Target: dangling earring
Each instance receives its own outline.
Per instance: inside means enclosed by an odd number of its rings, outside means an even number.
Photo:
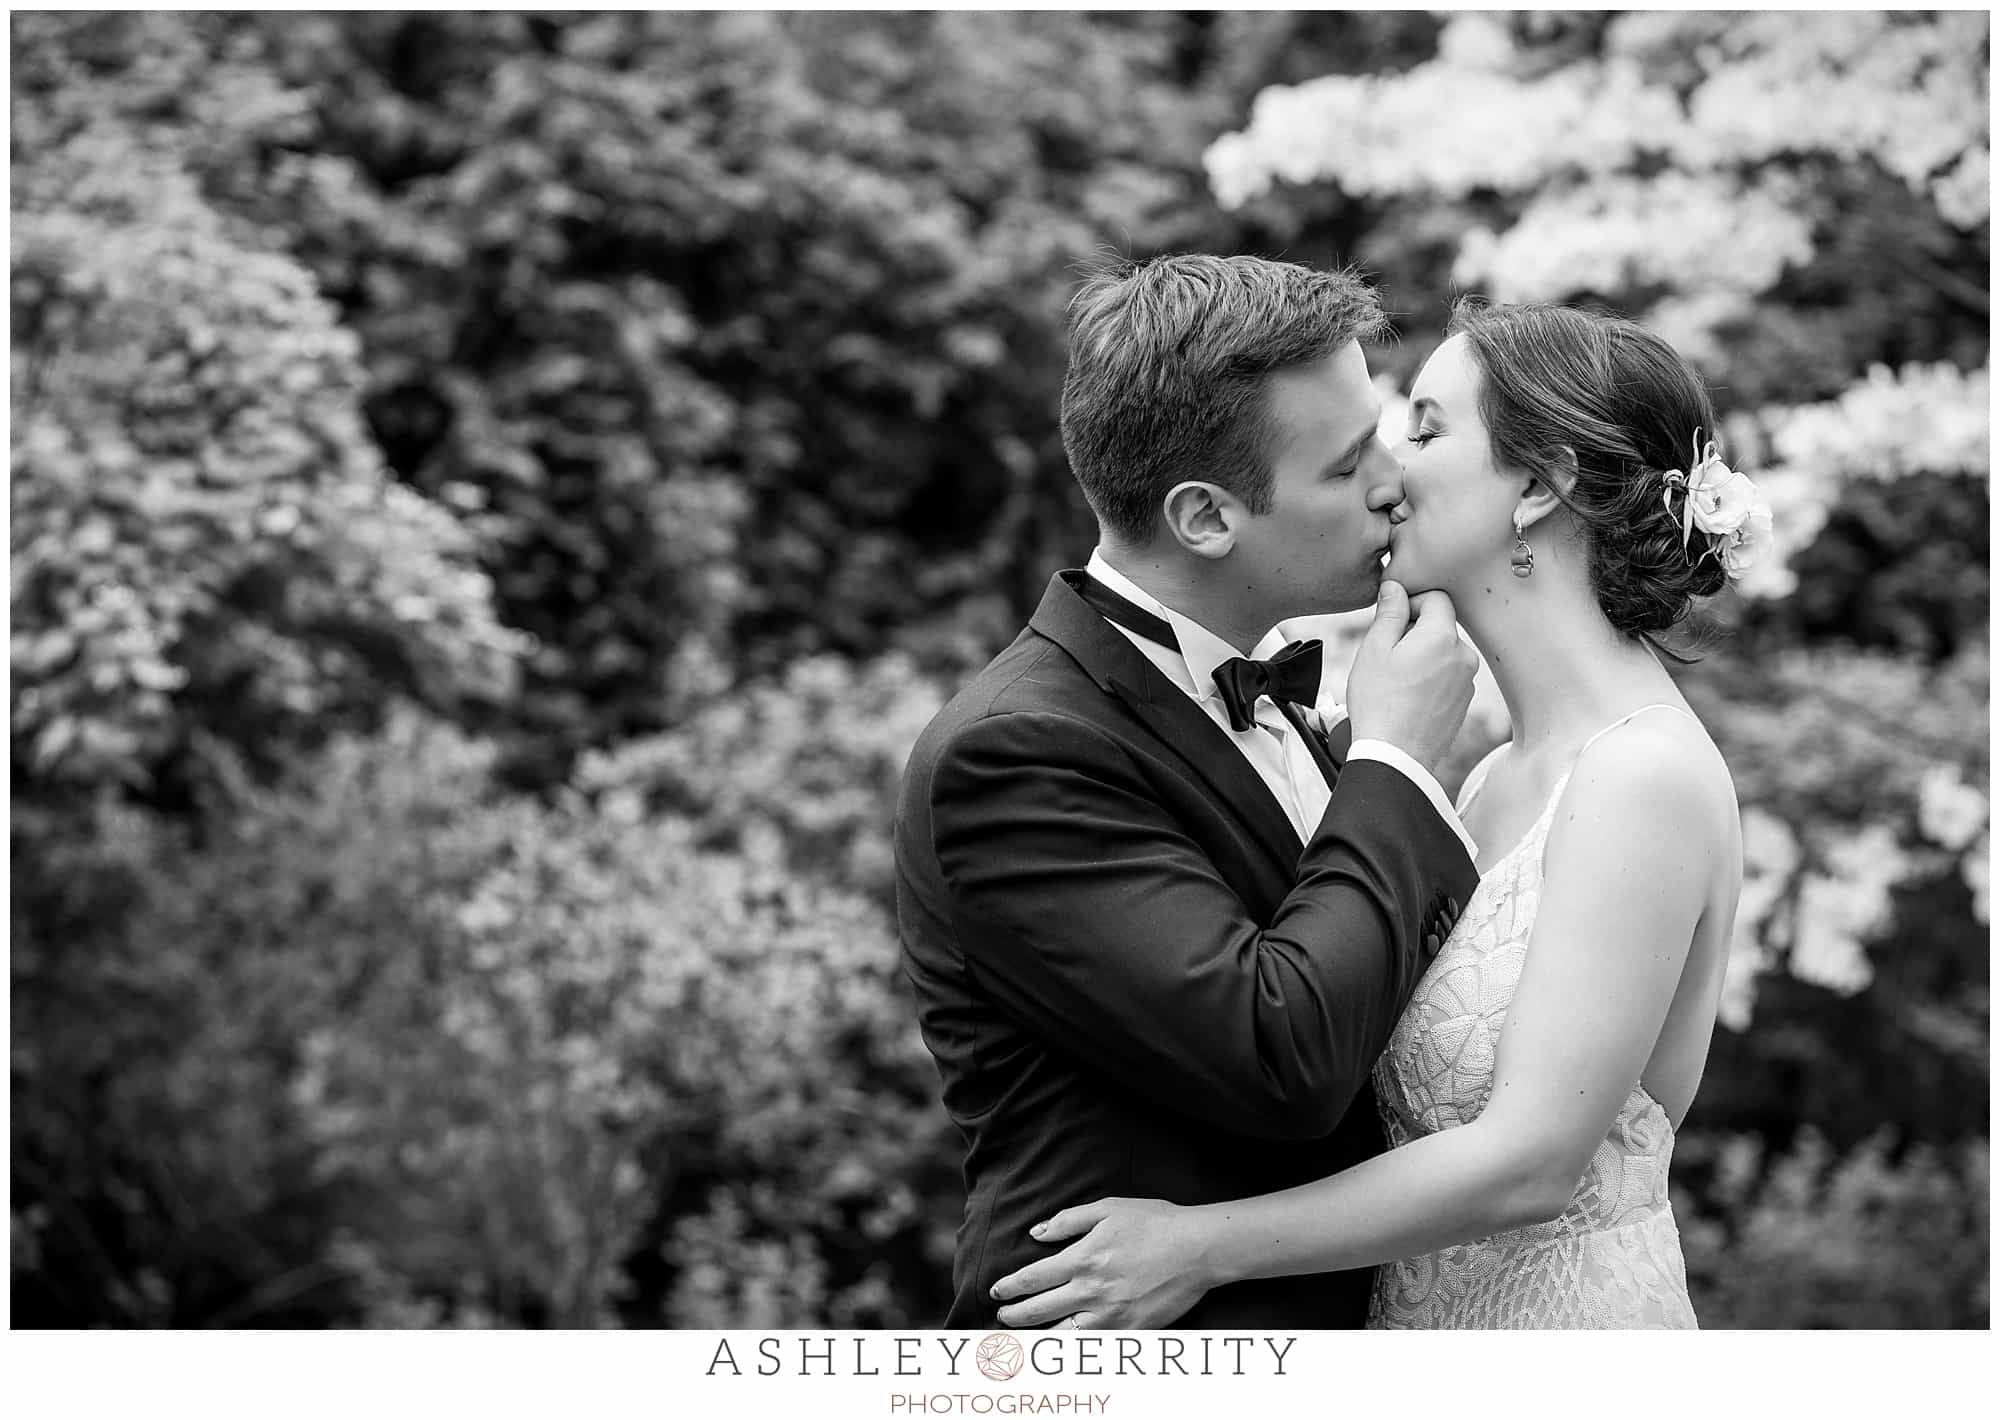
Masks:
[[[1524,578],[1532,575],[1534,564],[1534,552],[1526,540],[1522,512],[1517,508],[1513,521],[1517,537],[1516,545],[1511,556],[1511,567],[1515,577]]]

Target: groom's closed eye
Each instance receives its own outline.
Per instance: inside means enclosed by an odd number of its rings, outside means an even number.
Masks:
[[[1360,459],[1369,441],[1375,437],[1372,430],[1343,451],[1327,465],[1320,475],[1322,482],[1353,475],[1357,471]]]

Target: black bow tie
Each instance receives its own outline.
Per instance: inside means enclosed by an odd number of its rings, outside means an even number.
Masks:
[[[1322,641],[1310,640],[1291,642],[1265,661],[1239,657],[1225,661],[1212,672],[1233,730],[1244,732],[1254,727],[1254,703],[1262,695],[1281,705],[1290,702],[1311,707],[1316,701],[1322,669]],[[1169,622],[1129,601],[1086,574],[1070,583],[1078,593],[1106,618],[1176,652],[1182,650]]]
[[[1289,702],[1311,707],[1316,701],[1322,669],[1322,642],[1315,640],[1290,642],[1267,660],[1235,657],[1214,668],[1213,676],[1234,731],[1247,731],[1255,724],[1253,708],[1259,696],[1267,696],[1279,704]]]

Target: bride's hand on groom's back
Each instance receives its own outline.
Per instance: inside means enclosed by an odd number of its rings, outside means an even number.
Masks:
[[[1054,1244],[1075,1239],[1060,1251],[1003,1277],[992,1289],[993,1299],[1007,1303],[998,1312],[999,1323],[1016,1329],[1068,1325],[1084,1329],[1155,1329],[1169,1324],[1190,1310],[1219,1279],[1209,1278],[1193,1210],[1159,1200],[1111,1198],[1064,1210],[1030,1231],[1038,1241]]]
[[[1411,599],[1399,583],[1384,581],[1374,620],[1358,648],[1348,681],[1347,700],[1355,740],[1376,739],[1394,745],[1434,772],[1454,741],[1470,704],[1478,656],[1460,634],[1450,597],[1440,591],[1427,591]]]

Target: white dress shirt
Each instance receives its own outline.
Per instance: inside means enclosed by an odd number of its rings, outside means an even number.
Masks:
[[[1260,697],[1253,706],[1254,729],[1234,731],[1212,674],[1216,667],[1242,653],[1196,622],[1169,608],[1110,566],[1099,549],[1093,552],[1085,570],[1109,589],[1168,622],[1180,643],[1180,652],[1110,623],[1212,720],[1247,759],[1287,813],[1303,845],[1315,834],[1332,792],[1297,731],[1269,697]],[[1400,771],[1418,786],[1475,859],[1477,850],[1434,776],[1402,749],[1376,738],[1354,740],[1345,761],[1372,759]],[[1324,701],[1308,713],[1327,729],[1348,717],[1346,706]],[[1252,649],[1254,658],[1268,659],[1287,643],[1275,627]]]

